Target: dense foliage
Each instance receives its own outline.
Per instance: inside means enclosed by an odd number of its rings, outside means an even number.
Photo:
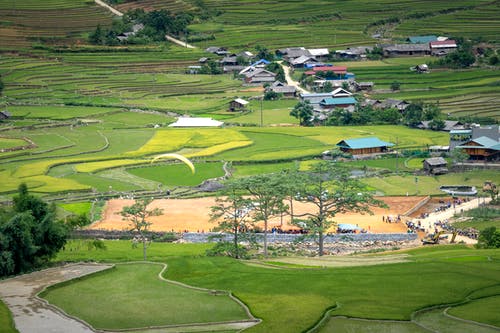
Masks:
[[[5,276],[29,271],[42,265],[55,256],[55,255],[65,244],[68,230],[64,224],[56,220],[55,213],[55,206],[50,206],[39,198],[29,194],[26,184],[21,184],[19,187],[18,195],[14,197],[14,204],[12,208],[4,208],[0,215],[0,276]]]
[[[121,43],[132,44],[142,44],[150,42],[165,40],[165,34],[170,34],[177,35],[185,33],[188,25],[192,22],[193,16],[188,13],[174,14],[167,10],[163,9],[146,12],[142,9],[136,9],[127,12],[121,19],[114,20],[110,28],[106,30],[99,25],[89,36],[89,42],[93,44],[110,45],[117,45]],[[132,32],[133,30],[133,34],[122,40],[117,39],[119,35]],[[134,24],[141,24],[144,26],[134,32],[134,30]]]
[[[480,232],[480,236],[479,237],[477,246],[480,248],[500,248],[500,230],[497,230],[496,227],[489,227]]]

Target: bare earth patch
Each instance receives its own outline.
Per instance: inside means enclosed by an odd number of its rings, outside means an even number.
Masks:
[[[207,232],[215,227],[216,223],[210,221],[210,207],[215,205],[215,197],[183,199],[159,199],[152,202],[149,208],[159,208],[163,209],[164,214],[150,219],[153,224],[150,229],[154,231],[175,232]],[[336,223],[345,223],[357,225],[372,233],[406,233],[406,225],[402,223],[386,223],[382,221],[382,217],[391,216],[395,218],[398,214],[403,214],[418,203],[423,197],[402,197],[384,197],[378,198],[386,203],[389,208],[372,208],[374,215],[349,214],[340,214],[335,217]],[[107,202],[102,220],[93,224],[89,229],[120,230],[129,230],[128,223],[124,221],[119,213],[124,207],[133,204],[133,200],[121,199],[114,199]],[[269,228],[280,227],[284,230],[294,229],[297,227],[290,225],[290,216],[284,216],[282,219],[278,217],[270,221]],[[302,214],[315,208],[311,205],[299,202],[294,202],[294,214]],[[332,228],[332,232],[337,231]]]

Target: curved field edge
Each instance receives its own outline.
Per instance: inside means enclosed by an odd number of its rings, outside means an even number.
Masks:
[[[341,305],[337,304],[324,312],[324,314],[317,324],[307,331],[309,333],[327,333],[331,332],[344,333],[356,331],[385,332],[417,333],[422,332],[453,332],[454,329],[464,329],[471,332],[473,331],[478,333],[497,332],[500,330],[495,310],[498,309],[498,299],[500,299],[500,294],[492,295],[474,299],[470,298],[472,294],[489,288],[481,288],[472,292],[461,302],[450,304],[431,306],[414,312],[410,321],[389,320],[348,317],[334,314],[335,311],[340,309]],[[477,314],[484,310],[488,311],[487,315],[480,316],[483,321],[471,319],[467,310],[483,300],[492,301],[493,308],[483,307],[476,309]],[[460,312],[460,316],[449,315],[456,309],[464,308],[468,307]],[[496,288],[500,287],[500,284],[490,287]]]
[[[167,264],[148,262],[131,262],[116,264],[113,269],[51,286],[41,293],[41,297],[60,308],[73,317],[82,319],[93,327],[108,330],[179,327],[180,332],[183,326],[190,327],[194,326],[215,325],[220,328],[231,329],[235,325],[246,327],[254,325],[260,321],[251,316],[249,311],[242,303],[227,292],[193,287],[163,278],[162,275],[167,268]],[[163,266],[158,274],[159,267],[154,266]]]
[[[12,316],[12,314],[9,310],[7,306],[0,299],[0,327],[2,332],[7,333],[18,333],[18,331],[16,330]]]

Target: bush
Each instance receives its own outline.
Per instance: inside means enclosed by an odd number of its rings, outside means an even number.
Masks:
[[[480,233],[477,246],[479,248],[500,248],[500,231],[496,230],[496,227],[489,227],[480,232]]]
[[[206,253],[207,256],[227,256],[235,258],[238,257],[238,258],[247,259],[250,257],[248,253],[248,249],[245,247],[239,244],[237,248],[235,248],[234,244],[230,242],[222,241],[217,243],[213,248],[207,250]]]

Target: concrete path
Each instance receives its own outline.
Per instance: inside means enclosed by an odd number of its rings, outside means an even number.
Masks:
[[[113,265],[89,264],[74,264],[61,267],[57,267],[19,276],[6,280],[0,281],[0,298],[9,308],[12,313],[16,328],[21,333],[37,333],[41,332],[62,333],[83,333],[96,332],[84,323],[75,319],[68,317],[59,310],[49,305],[35,295],[51,285],[83,276],[111,268]]]
[[[95,3],[107,9],[113,13],[114,14],[121,17],[122,15],[123,17],[123,13],[119,11],[112,7],[100,0],[95,0]]]
[[[290,67],[286,65],[283,64],[283,61],[279,61],[278,63],[283,69],[285,74],[285,78],[287,82],[287,84],[295,87],[301,93],[310,93],[310,92],[302,88],[298,82],[293,80],[290,74]]]
[[[100,0],[94,0],[96,4],[105,8],[112,12],[115,15],[120,16],[120,17],[124,15],[123,13],[114,8]],[[169,35],[164,35],[167,40],[179,45],[183,47],[195,49],[196,47],[187,43],[177,39]]]
[[[455,208],[452,207],[443,211],[436,212],[430,213],[428,217],[421,219],[416,218],[413,220],[420,220],[423,226],[427,227],[428,225],[433,223],[439,220],[441,221],[452,218],[455,214],[459,214],[463,211],[467,211],[479,207],[479,203],[484,204],[482,203],[488,204],[491,200],[491,198],[471,198],[471,200],[455,206]]]

